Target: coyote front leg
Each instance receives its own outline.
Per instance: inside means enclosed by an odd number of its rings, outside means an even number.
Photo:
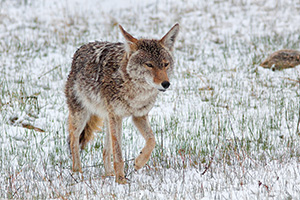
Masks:
[[[133,115],[133,121],[136,126],[145,139],[146,140],[146,144],[145,146],[140,153],[140,154],[135,160],[135,169],[138,170],[144,166],[147,162],[148,161],[155,146],[155,138],[152,130],[151,129],[148,119],[148,115],[141,117],[134,117]]]
[[[113,153],[113,162],[114,160],[113,166],[114,164],[115,178],[116,182],[120,184],[125,184],[127,183],[125,178],[124,171],[124,162],[122,156],[122,148],[121,150],[122,144],[122,129],[121,131],[122,125],[122,118],[113,114],[109,114],[109,132],[111,137]]]

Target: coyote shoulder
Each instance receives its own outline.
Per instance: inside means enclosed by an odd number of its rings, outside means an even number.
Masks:
[[[122,134],[122,118],[132,116],[134,123],[146,141],[145,146],[135,160],[135,169],[137,170],[144,166],[149,159],[152,151],[155,146],[155,138],[148,121],[148,114],[154,104],[159,91],[166,91],[170,85],[169,76],[174,66],[174,62],[172,54],[174,43],[179,31],[179,25],[175,24],[168,33],[159,40],[149,39],[136,39],[119,26],[121,32],[125,39],[125,43],[94,42],[81,46],[74,55],[72,63],[72,67],[66,83],[65,93],[69,110],[68,126],[69,134],[69,143],[72,155],[73,164],[72,170],[82,172],[79,150],[79,148],[83,149],[86,145],[93,137],[93,132],[97,131],[104,120],[108,127],[103,152],[104,166],[106,175],[115,175],[116,182],[124,184],[126,181],[124,173],[124,162],[122,156],[121,144]],[[113,155],[113,170],[111,164],[111,155]]]

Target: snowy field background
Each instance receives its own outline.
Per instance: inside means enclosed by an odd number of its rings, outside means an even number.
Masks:
[[[90,0],[86,1],[72,0],[0,0],[0,144],[0,199],[268,199],[298,199],[300,194],[300,138],[299,134],[300,98],[300,66],[282,71],[273,71],[259,67],[259,63],[274,51],[285,48],[300,50],[300,4],[298,0],[239,0],[216,0],[212,1],[184,0],[119,1],[115,0]],[[130,34],[139,37],[161,38],[177,21],[182,26],[175,47],[176,68],[171,83],[171,89],[160,95],[154,108],[150,113],[152,127],[155,133],[157,145],[149,162],[142,170],[133,173],[133,160],[144,145],[144,141],[133,125],[130,119],[123,121],[123,154],[126,160],[125,173],[131,184],[119,185],[114,182],[114,177],[103,178],[104,170],[102,158],[102,148],[104,140],[104,133],[100,132],[95,139],[81,154],[83,166],[83,177],[77,174],[72,175],[71,168],[72,163],[66,143],[66,121],[68,112],[63,91],[64,86],[71,64],[73,54],[82,44],[93,41],[124,41],[117,26],[119,22]]]

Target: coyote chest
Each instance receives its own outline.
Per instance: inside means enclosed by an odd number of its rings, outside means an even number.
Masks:
[[[98,115],[102,117],[107,117],[108,112],[113,112],[119,116],[123,117],[127,117],[132,115],[135,116],[143,116],[147,114],[152,108],[155,102],[158,93],[156,90],[137,87],[131,84],[127,84],[123,87],[119,88],[119,90],[110,90],[110,88],[107,88],[107,91],[99,89],[99,92],[89,92],[89,94],[86,94],[86,91],[81,89],[82,87],[78,87],[78,96],[80,100],[89,110]],[[106,92],[111,91],[108,93]]]
[[[142,88],[132,87],[131,92],[127,91],[129,92],[124,93],[123,99],[118,100],[120,101],[112,102],[112,104],[115,104],[115,112],[120,113],[118,114],[127,116],[131,115],[138,116],[143,116],[147,114],[152,108],[155,102],[158,92],[155,90]]]

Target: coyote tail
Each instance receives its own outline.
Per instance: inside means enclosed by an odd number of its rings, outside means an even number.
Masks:
[[[81,149],[84,149],[88,142],[92,140],[93,140],[94,136],[94,132],[96,131],[100,131],[102,126],[103,126],[103,120],[97,116],[96,115],[92,115],[86,125],[84,129],[81,133],[80,135],[79,142]]]

